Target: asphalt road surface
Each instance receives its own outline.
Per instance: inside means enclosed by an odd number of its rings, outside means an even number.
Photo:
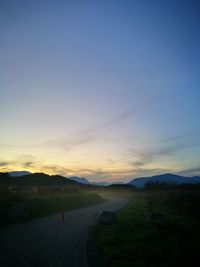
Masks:
[[[41,267],[88,267],[85,251],[85,243],[89,227],[97,222],[97,217],[103,210],[112,211],[116,211],[123,207],[128,201],[125,199],[116,199],[111,198],[104,202],[103,203],[80,209],[64,213],[64,221],[63,223],[61,214],[51,216],[44,218],[36,219],[30,222],[19,224],[11,225],[0,229],[0,267]]]

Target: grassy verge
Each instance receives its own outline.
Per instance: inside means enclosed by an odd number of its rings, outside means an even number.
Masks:
[[[200,192],[180,192],[176,193],[170,192],[156,192],[154,193],[148,193],[141,195],[135,195],[129,204],[118,216],[118,220],[117,225],[98,227],[96,231],[96,240],[99,248],[104,256],[108,266],[113,267],[127,267],[131,266],[138,267],[164,267],[191,266],[195,267],[200,266],[200,258],[199,254],[200,248]],[[162,220],[152,221],[150,215],[156,212],[162,215]]]
[[[64,192],[40,192],[35,193],[31,192],[15,193],[9,193],[1,194],[0,199],[0,225],[2,226],[7,224],[12,223],[12,221],[9,214],[12,203],[22,203],[28,210],[28,212],[23,220],[29,220],[34,218],[47,216],[53,214],[59,213],[63,211],[67,211],[95,204],[102,202],[104,200],[98,194],[84,191],[85,192],[70,193],[72,192]]]

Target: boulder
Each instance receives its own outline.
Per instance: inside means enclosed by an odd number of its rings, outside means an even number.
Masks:
[[[104,225],[108,225],[115,224],[117,220],[116,218],[116,214],[114,212],[104,211],[103,211],[101,215],[99,217],[99,224]]]

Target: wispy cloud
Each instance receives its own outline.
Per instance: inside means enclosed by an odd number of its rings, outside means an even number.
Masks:
[[[98,136],[102,136],[102,131],[111,127],[114,125],[116,125],[122,121],[127,119],[135,114],[138,110],[138,107],[137,109],[135,108],[120,114],[114,118],[102,123],[95,126],[84,129],[82,129],[74,133],[72,134],[74,135],[67,136],[63,138],[57,139],[53,139],[46,142],[45,143],[31,144],[0,144],[0,147],[21,148],[31,148],[50,147],[57,147],[66,151],[70,151],[75,148],[83,145],[91,143],[95,141],[100,137]]]
[[[73,175],[84,176],[94,181],[100,181],[104,180],[113,181],[128,181],[135,177],[146,176],[168,172],[173,172],[188,176],[196,175],[200,175],[200,167],[198,166],[183,169],[183,166],[179,166],[175,169],[163,167],[159,164],[160,160],[164,161],[168,159],[173,161],[179,151],[182,150],[200,146],[197,138],[199,131],[192,134],[184,134],[180,137],[172,137],[155,144],[150,142],[148,148],[137,150],[133,149],[128,149],[128,151],[123,158],[116,160],[109,158],[107,160],[108,166],[100,168],[93,166],[90,168],[83,168],[82,165],[75,167],[45,164],[45,161],[36,158],[32,155],[22,155],[12,161],[0,160],[0,171],[13,170],[13,168],[19,169],[23,169],[46,172],[52,174],[59,174],[65,176],[69,176]],[[112,124],[107,123],[98,128],[97,132],[87,131],[82,135],[75,136],[69,140],[52,141],[51,145],[55,145],[67,151],[81,145],[94,141],[100,131]],[[114,120],[117,123],[123,116],[118,119]],[[191,137],[195,136],[195,138]]]
[[[12,168],[28,169],[33,168],[39,164],[39,161],[33,155],[27,154],[23,154],[12,160],[8,160],[0,161],[1,172],[2,171],[8,170],[10,171],[14,169]]]
[[[58,147],[67,151],[69,151],[77,147],[96,141],[99,137],[100,133],[104,130],[112,126],[117,124],[122,121],[130,117],[135,114],[136,114],[137,110],[138,109],[134,109],[121,114],[117,117],[107,121],[103,123],[90,128],[84,129],[81,130],[77,132],[72,136],[67,137],[59,140],[51,140],[44,145],[54,146]]]
[[[10,165],[10,162],[2,161],[0,161],[0,167],[4,167]]]
[[[199,166],[191,168],[185,169],[183,169],[179,171],[178,172],[179,175],[188,176],[200,176],[200,164],[199,162]]]
[[[31,161],[25,161],[26,157],[22,156],[24,160],[19,160],[20,157],[15,160],[11,161],[2,161],[0,167],[0,171],[7,171],[20,170],[24,169],[33,172],[43,172],[51,174],[58,174],[67,177],[75,175],[79,176],[83,176],[88,178],[92,181],[107,181],[111,182],[116,181],[114,182],[121,181],[128,181],[135,177],[145,175],[150,171],[149,169],[139,168],[141,167],[135,168],[135,166],[127,166],[122,169],[118,168],[96,168],[95,166],[90,168],[83,168],[82,166],[70,167],[60,165],[46,164],[42,161],[35,158],[35,160]],[[156,169],[152,169],[151,172],[154,173],[158,173],[162,170]]]
[[[82,145],[88,144],[89,143],[94,142],[95,139],[96,141],[97,136],[92,134],[84,135],[79,135],[75,134],[74,136],[64,138],[56,140],[52,140],[47,142],[46,145],[51,146],[57,147],[64,150],[69,151],[73,149]]]
[[[139,161],[134,164],[129,164],[128,166],[121,168],[97,168],[93,167],[93,168],[71,167],[67,167],[59,165],[53,165],[45,164],[44,162],[36,160],[32,162],[28,162],[24,161],[24,162],[18,160],[11,161],[5,162],[7,161],[2,161],[0,167],[0,171],[7,171],[20,170],[25,169],[34,172],[44,172],[50,174],[56,174],[61,175],[67,177],[76,175],[77,176],[83,176],[87,178],[92,181],[101,181],[118,182],[122,181],[127,182],[137,177],[150,176],[159,174],[167,172],[173,172],[181,175],[190,176],[200,175],[200,167],[198,166],[191,168],[186,169],[174,170],[168,168],[156,167],[158,168],[153,168],[149,166],[146,166],[144,161]]]
[[[122,121],[132,116],[133,115],[135,115],[138,110],[139,109],[133,109],[131,110],[130,110],[126,112],[119,115],[119,116],[101,124],[95,126],[81,131],[79,132],[86,133],[92,133],[97,132],[101,130],[105,129],[117,124]]]
[[[195,138],[200,136],[200,130],[195,130],[197,131],[192,131],[185,133],[180,134],[178,135],[170,136],[166,138],[162,139],[161,140],[165,142],[170,141],[168,142],[177,141],[184,140],[192,137]]]
[[[141,149],[140,151],[133,149],[128,149],[128,153],[125,157],[120,160],[125,161],[126,161],[136,167],[138,166],[141,167],[146,165],[154,161],[158,160],[163,159],[170,156],[171,158],[179,152],[179,151],[196,147],[200,147],[200,143],[197,137],[200,133],[200,131],[196,131],[196,132],[185,134],[178,136],[171,137],[161,140],[163,141],[157,142],[154,146],[150,141],[149,146],[149,147],[145,149]],[[188,138],[192,136],[194,137],[192,138]],[[136,158],[135,160],[133,159]]]

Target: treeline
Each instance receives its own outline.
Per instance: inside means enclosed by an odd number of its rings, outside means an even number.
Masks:
[[[159,190],[200,190],[200,185],[199,183],[193,184],[181,184],[177,185],[179,184],[159,183],[159,182],[157,183],[147,182],[145,185],[145,189],[150,190],[156,190],[154,191]]]

